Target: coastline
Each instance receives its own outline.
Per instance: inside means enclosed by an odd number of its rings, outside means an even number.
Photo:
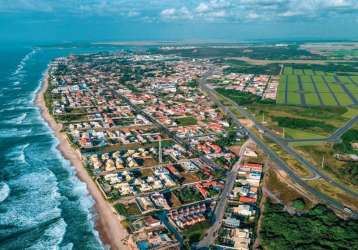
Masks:
[[[96,228],[104,245],[109,245],[111,249],[124,249],[128,247],[122,242],[128,235],[127,231],[122,225],[118,216],[114,211],[113,207],[105,199],[94,181],[83,166],[82,163],[80,153],[73,148],[67,140],[66,136],[61,131],[62,125],[56,122],[47,109],[44,98],[44,94],[48,87],[48,73],[46,70],[44,77],[41,82],[41,87],[36,95],[35,103],[40,109],[41,116],[47,123],[52,130],[59,142],[57,148],[61,153],[65,159],[69,160],[74,168],[77,176],[80,180],[86,184],[88,190],[95,202],[94,206],[96,210]]]

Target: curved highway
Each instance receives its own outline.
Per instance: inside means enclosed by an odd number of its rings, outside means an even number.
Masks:
[[[303,157],[292,148],[283,140],[279,137],[275,135],[272,131],[264,126],[255,119],[255,117],[244,108],[238,105],[231,100],[227,100],[231,103],[239,110],[241,114],[254,123],[257,129],[263,131],[266,137],[277,144],[287,153],[293,157],[315,175],[319,175],[323,179],[335,187],[341,190],[355,198],[358,199],[358,193],[352,190],[346,186],[342,184],[337,182],[329,176],[323,172],[310,162]],[[348,126],[356,121],[353,118],[347,126]],[[344,132],[344,128],[343,130],[338,131],[337,136],[341,133],[340,131]]]
[[[318,199],[330,206],[334,208],[339,210],[344,211],[345,207],[343,204],[333,199],[317,190],[305,182],[304,178],[300,177],[268,146],[255,134],[241,124],[236,115],[219,101],[216,95],[216,92],[206,86],[206,78],[212,73],[208,73],[199,81],[199,85],[202,90],[207,93],[210,98],[238,125],[236,126],[241,126],[245,129],[249,136],[270,158],[281,170],[285,171],[288,176],[295,182]],[[320,173],[314,166],[310,166],[310,170],[312,169],[313,173],[325,179],[328,179],[330,184],[334,185],[335,181],[333,181],[328,177]],[[283,146],[290,151],[288,152],[294,151],[294,155],[298,155],[296,151],[292,150],[288,145],[280,140],[277,140],[276,136],[273,138],[281,143],[278,144]],[[243,108],[234,103],[236,107],[240,108],[239,110],[244,112],[247,116],[252,118],[252,116]],[[257,123],[255,119],[253,119],[253,122],[266,133],[267,129],[261,125]],[[353,194],[354,197],[357,197],[357,193],[353,191],[348,189],[348,193]],[[358,218],[358,213],[353,212],[352,217]],[[307,164],[312,165],[309,163],[300,156],[299,156],[301,160]],[[343,190],[347,189],[345,186]],[[337,185],[341,186],[340,184]]]

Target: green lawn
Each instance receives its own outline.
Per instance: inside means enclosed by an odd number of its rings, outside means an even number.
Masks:
[[[312,93],[305,93],[305,96],[306,104],[315,106],[316,105],[320,105],[320,103],[319,98],[318,98],[316,93],[314,92]]]
[[[350,97],[348,96],[344,93],[335,93],[335,94],[337,98],[341,104],[342,105],[352,105],[353,103]]]
[[[305,76],[306,75],[314,75],[314,73],[312,69],[304,69]]]
[[[302,85],[305,95],[306,104],[314,106],[321,105],[311,78],[312,77],[316,85],[318,93],[321,98],[324,105],[331,106],[335,106],[339,105],[348,106],[353,104],[353,102],[342,87],[336,80],[336,72],[327,72],[316,70],[312,70],[308,64],[307,69],[300,66],[287,66],[284,68],[283,75],[281,78],[278,94],[277,103],[284,104],[285,98],[285,84],[286,76],[288,79],[288,104],[293,105],[301,105],[300,95],[298,94],[299,90],[299,86],[298,75],[301,79]],[[352,82],[347,75],[337,75],[340,83],[344,84],[356,99],[358,99],[358,86]],[[358,84],[358,76],[352,73],[343,72],[348,75]],[[334,96],[338,99],[338,103],[335,101]]]
[[[300,105],[301,103],[300,95],[298,93],[294,92],[288,92],[288,104],[295,105]]]
[[[280,82],[277,95],[277,100],[275,101],[279,104],[284,104],[285,102],[285,97],[286,85],[285,81],[286,83],[286,76],[282,76],[280,79]]]
[[[320,95],[324,104],[324,105],[333,106],[337,105],[336,101],[335,100],[331,94],[331,93],[324,92],[320,92]]]
[[[299,75],[303,75],[303,70],[301,69],[294,69],[294,74]]]
[[[332,91],[336,94],[340,93],[344,93],[344,92],[341,86],[337,84],[331,84],[329,85]]]
[[[358,87],[356,85],[350,84],[346,84],[346,86],[348,89],[357,100],[358,98]]]
[[[351,119],[352,118],[357,115],[358,115],[358,108],[348,108],[348,111],[345,113],[344,113],[343,117]]]
[[[296,75],[289,75],[288,78],[288,91],[298,91],[299,89],[298,80]]]
[[[301,139],[306,139],[319,138],[323,138],[323,136],[313,133],[303,131],[299,129],[297,129],[285,128],[285,136],[286,138]]]
[[[316,92],[313,84],[311,83],[303,82],[303,88],[305,92],[310,92],[314,93]]]
[[[184,117],[176,118],[175,121],[176,122],[178,126],[184,126],[195,125],[197,124],[197,120],[195,118],[191,116],[186,116],[188,117]]]
[[[285,66],[283,73],[285,75],[293,74],[293,70],[292,67],[288,66]]]

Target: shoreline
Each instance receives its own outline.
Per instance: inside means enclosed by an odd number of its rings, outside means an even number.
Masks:
[[[95,219],[96,217],[95,228],[98,232],[101,240],[105,246],[109,245],[111,249],[124,249],[128,247],[121,241],[128,236],[128,232],[122,225],[118,216],[115,212],[113,207],[109,203],[103,196],[96,184],[83,166],[80,153],[71,146],[63,132],[61,132],[62,124],[57,123],[47,109],[44,98],[44,94],[48,87],[48,71],[46,71],[41,82],[41,86],[36,95],[35,103],[39,108],[42,117],[49,126],[60,143],[56,146],[65,159],[70,161],[72,166],[74,169],[77,177],[86,184],[87,189],[95,202],[94,206],[96,210]]]

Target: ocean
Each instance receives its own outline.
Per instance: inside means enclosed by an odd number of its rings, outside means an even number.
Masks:
[[[41,80],[49,62],[56,57],[88,52],[115,50],[115,48],[68,48],[64,49],[54,48],[34,48],[30,46],[7,45],[0,47],[0,165],[0,249],[102,249],[106,248],[101,241],[95,227],[95,212],[93,207],[94,201],[86,189],[86,185],[78,179],[69,161],[65,160],[56,148],[58,141],[53,135],[51,130],[42,118],[39,110],[34,102],[35,96],[41,85]]]

